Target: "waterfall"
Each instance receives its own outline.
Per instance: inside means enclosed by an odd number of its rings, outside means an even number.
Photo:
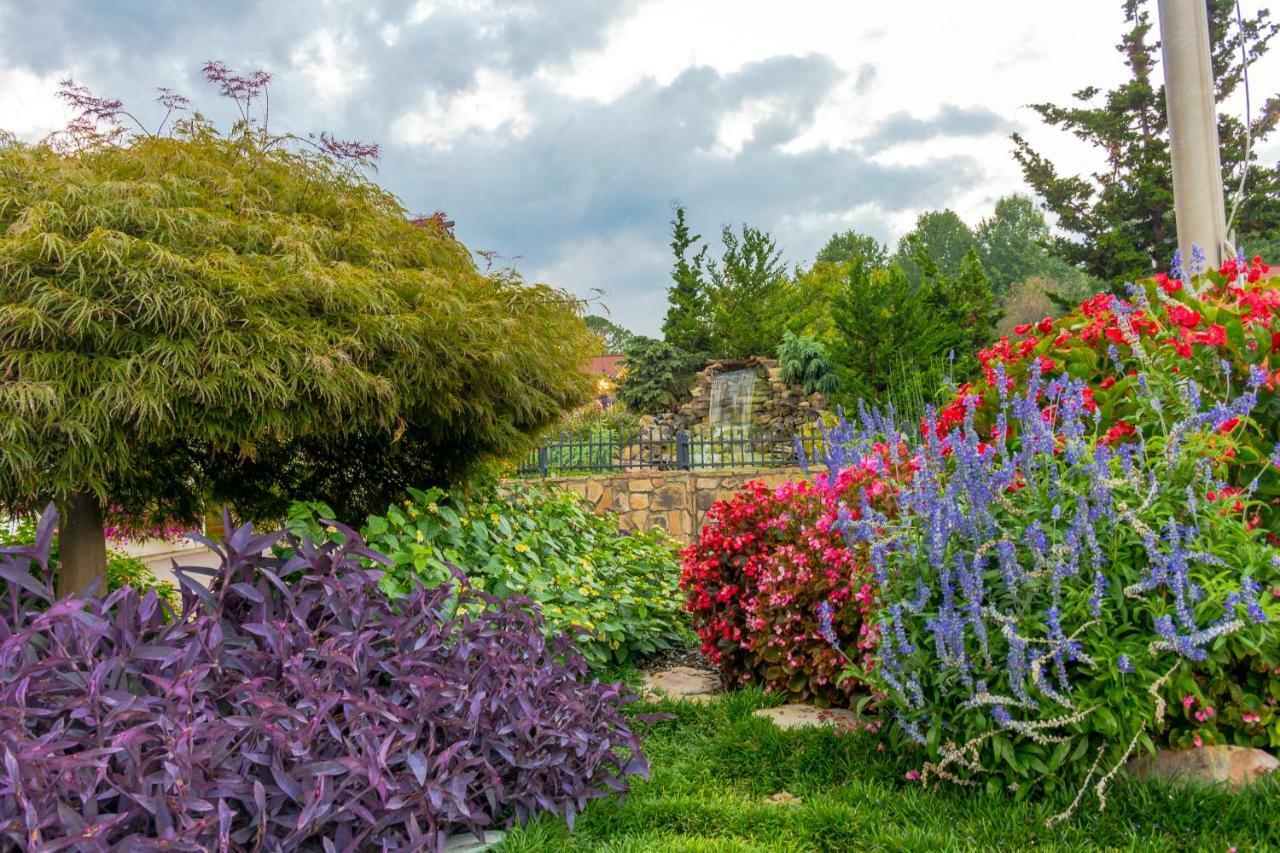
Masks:
[[[757,380],[756,371],[749,369],[743,369],[718,373],[711,378],[709,423],[714,426],[725,424],[747,427],[750,423],[755,385]]]

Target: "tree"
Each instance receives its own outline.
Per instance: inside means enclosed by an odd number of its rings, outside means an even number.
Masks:
[[[589,315],[583,318],[587,328],[601,340],[603,344],[604,354],[618,354],[623,352],[635,335],[631,331],[608,319],[597,315]]]
[[[945,276],[959,275],[962,262],[966,254],[977,247],[978,243],[972,231],[955,212],[948,209],[941,211],[928,211],[918,217],[915,229],[902,237],[898,244],[894,260],[899,264],[913,284],[919,283],[924,274],[917,261],[920,250],[926,252],[939,272]]]
[[[786,331],[777,349],[777,356],[783,382],[800,386],[806,395],[818,392],[830,396],[838,390],[839,383],[835,368],[829,359],[823,346],[813,339]]]
[[[790,282],[774,239],[767,232],[743,224],[740,237],[727,226],[722,229],[723,253],[720,264],[709,264],[713,351],[722,357],[743,357],[773,352],[781,339],[785,318],[769,310],[769,306],[784,298]]]
[[[1128,80],[1104,94],[1093,85],[1075,92],[1073,105],[1033,104],[1044,122],[1072,133],[1103,153],[1106,167],[1088,176],[1065,175],[1017,133],[1013,134],[1014,154],[1028,182],[1066,233],[1051,241],[1054,254],[1112,285],[1150,274],[1168,263],[1176,244],[1166,106],[1163,86],[1152,81],[1161,46],[1153,36],[1148,0],[1124,0],[1123,9],[1129,28],[1118,46],[1128,68]],[[1237,24],[1234,0],[1207,0],[1217,101],[1222,104],[1242,83],[1241,45],[1252,64],[1265,53],[1278,28],[1263,9],[1244,21],[1243,32]],[[1258,148],[1280,121],[1280,97],[1268,97],[1253,124],[1246,193],[1234,223],[1244,245],[1250,238],[1280,231],[1280,168],[1260,166],[1256,161]],[[1245,126],[1237,117],[1224,113],[1219,116],[1220,151],[1229,194],[1234,191],[1246,159]]]
[[[624,354],[625,373],[617,387],[618,399],[632,411],[641,414],[655,414],[672,409],[689,395],[693,376],[700,360],[697,356],[679,349],[665,341],[637,335],[633,339]]]
[[[104,574],[103,507],[117,505],[132,514],[193,519],[208,501],[229,502],[241,517],[279,516],[294,498],[321,499],[352,520],[401,496],[405,486],[452,480],[484,456],[517,452],[564,411],[589,399],[590,379],[581,368],[594,346],[570,296],[546,286],[525,286],[511,274],[482,275],[467,249],[431,221],[412,222],[394,197],[364,177],[361,164],[377,150],[357,143],[274,135],[250,109],[269,77],[239,77],[213,62],[205,74],[235,100],[243,118],[225,135],[198,115],[176,123],[171,132],[123,133],[120,103],[95,98],[58,144],[0,143],[0,441],[0,509],[22,511],[53,500],[62,508],[60,589],[75,592]]]
[[[935,302],[930,284],[913,285],[899,265],[873,270],[863,258],[856,258],[847,265],[846,281],[832,305],[831,314],[836,333],[830,351],[846,402],[861,399],[873,404],[885,403],[894,392],[899,379],[905,375],[918,377],[922,388],[941,387],[947,353],[961,343],[956,330],[937,322]]]
[[[959,271],[953,276],[944,276],[935,268],[930,270],[933,296],[940,318],[960,331],[963,348],[956,356],[969,356],[990,342],[1001,313],[995,299],[991,284],[975,249],[970,249],[962,259]],[[918,262],[923,268],[928,261],[918,258]]]
[[[712,346],[707,288],[703,273],[707,249],[705,245],[689,259],[688,252],[701,239],[701,235],[691,234],[686,222],[686,212],[684,207],[677,205],[672,223],[672,248],[675,260],[671,276],[674,284],[668,289],[668,308],[662,329],[665,340],[678,349],[692,353],[706,353]]]
[[[815,263],[841,264],[850,262],[856,257],[863,257],[872,268],[879,268],[888,265],[889,253],[887,246],[871,236],[850,229],[833,235],[817,254],[815,258]]]

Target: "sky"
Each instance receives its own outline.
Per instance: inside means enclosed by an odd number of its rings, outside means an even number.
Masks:
[[[1066,134],[1042,125],[1029,103],[1065,101],[1085,85],[1108,87],[1124,78],[1123,62],[1114,47],[1125,27],[1120,0],[916,0],[910,3],[827,0],[302,0],[191,2],[142,0],[0,0],[0,128],[32,141],[65,125],[69,114],[56,97],[59,81],[70,76],[100,95],[120,98],[146,122],[158,121],[155,87],[175,88],[212,117],[228,110],[198,73],[205,60],[218,59],[237,69],[271,71],[271,126],[302,134],[322,131],[383,146],[376,180],[399,197],[410,214],[445,210],[467,247],[495,252],[530,278],[597,299],[590,309],[642,334],[659,332],[670,280],[670,221],[675,202],[686,206],[690,223],[715,249],[721,226],[747,223],[773,232],[789,264],[807,264],[832,233],[852,228],[895,242],[924,210],[950,207],[974,225],[1007,193],[1026,191],[1008,136],[1016,130],[1068,171],[1096,168],[1096,154]],[[1280,54],[1272,53],[1250,71],[1255,101],[1280,88]],[[1269,162],[1280,156],[1280,144],[1260,151]]]

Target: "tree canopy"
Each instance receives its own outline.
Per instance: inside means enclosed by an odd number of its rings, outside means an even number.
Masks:
[[[526,286],[510,273],[483,275],[466,249],[435,219],[411,221],[399,202],[341,157],[343,145],[310,148],[246,118],[225,135],[198,115],[175,124],[172,134],[79,134],[71,145],[0,143],[0,444],[0,505],[26,509],[52,499],[81,513],[64,511],[63,548],[78,519],[101,535],[101,508],[116,504],[128,512],[191,519],[207,500],[228,501],[247,517],[281,513],[292,498],[321,499],[353,519],[396,498],[405,485],[450,480],[482,456],[517,451],[531,435],[589,396],[590,380],[581,368],[594,344],[570,297],[547,286]]]
[[[1112,284],[1139,278],[1169,264],[1176,242],[1165,91],[1153,78],[1160,56],[1160,43],[1153,35],[1149,0],[1123,0],[1124,15],[1129,27],[1117,47],[1128,67],[1128,78],[1106,93],[1092,85],[1075,92],[1070,106],[1042,103],[1031,105],[1046,123],[1071,133],[1105,155],[1105,166],[1092,175],[1066,175],[1019,134],[1014,134],[1015,155],[1027,181],[1066,233],[1052,240],[1053,252],[1072,265]],[[1242,47],[1251,64],[1264,54],[1278,27],[1263,9],[1237,25],[1235,0],[1206,0],[1217,101],[1220,105],[1236,91],[1242,81]],[[1280,97],[1268,93],[1254,119],[1246,191],[1234,224],[1244,246],[1280,231],[1280,168],[1257,164],[1257,150],[1280,122]],[[1228,196],[1234,192],[1246,161],[1245,124],[1235,115],[1221,112],[1218,123],[1221,157]]]

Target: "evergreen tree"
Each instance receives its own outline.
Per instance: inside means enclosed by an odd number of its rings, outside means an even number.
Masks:
[[[602,342],[602,354],[609,355],[623,353],[630,342],[636,336],[632,332],[607,318],[596,315],[589,315],[583,318],[586,325]]]
[[[662,328],[664,339],[678,349],[691,353],[707,353],[712,347],[707,291],[707,285],[704,279],[704,268],[707,249],[705,245],[689,259],[688,252],[702,237],[697,234],[691,234],[687,224],[685,207],[677,206],[672,223],[672,248],[675,260],[671,276],[674,284],[668,289],[668,308]]]
[[[1070,106],[1043,103],[1032,105],[1046,123],[1076,135],[1104,153],[1106,167],[1089,176],[1065,175],[1018,134],[1014,134],[1015,156],[1028,182],[1067,234],[1052,240],[1053,252],[1064,260],[1113,285],[1152,273],[1168,264],[1176,244],[1165,91],[1153,78],[1160,56],[1160,44],[1153,34],[1149,0],[1124,0],[1123,9],[1129,28],[1117,47],[1128,68],[1128,79],[1105,94],[1093,85],[1077,91]],[[1206,0],[1217,101],[1221,103],[1237,90],[1242,80],[1242,44],[1251,64],[1264,54],[1277,28],[1263,9],[1237,26],[1235,0]],[[1270,94],[1254,119],[1246,194],[1234,223],[1243,245],[1280,230],[1280,167],[1261,166],[1256,162],[1258,148],[1280,122],[1280,98]],[[1220,151],[1228,196],[1234,191],[1246,159],[1245,124],[1235,115],[1219,114]]]
[[[724,249],[720,264],[710,264],[710,299],[713,347],[718,356],[741,357],[773,353],[781,339],[786,319],[770,308],[785,299],[790,282],[774,239],[766,232],[743,224],[740,237],[727,226],[721,230]]]

